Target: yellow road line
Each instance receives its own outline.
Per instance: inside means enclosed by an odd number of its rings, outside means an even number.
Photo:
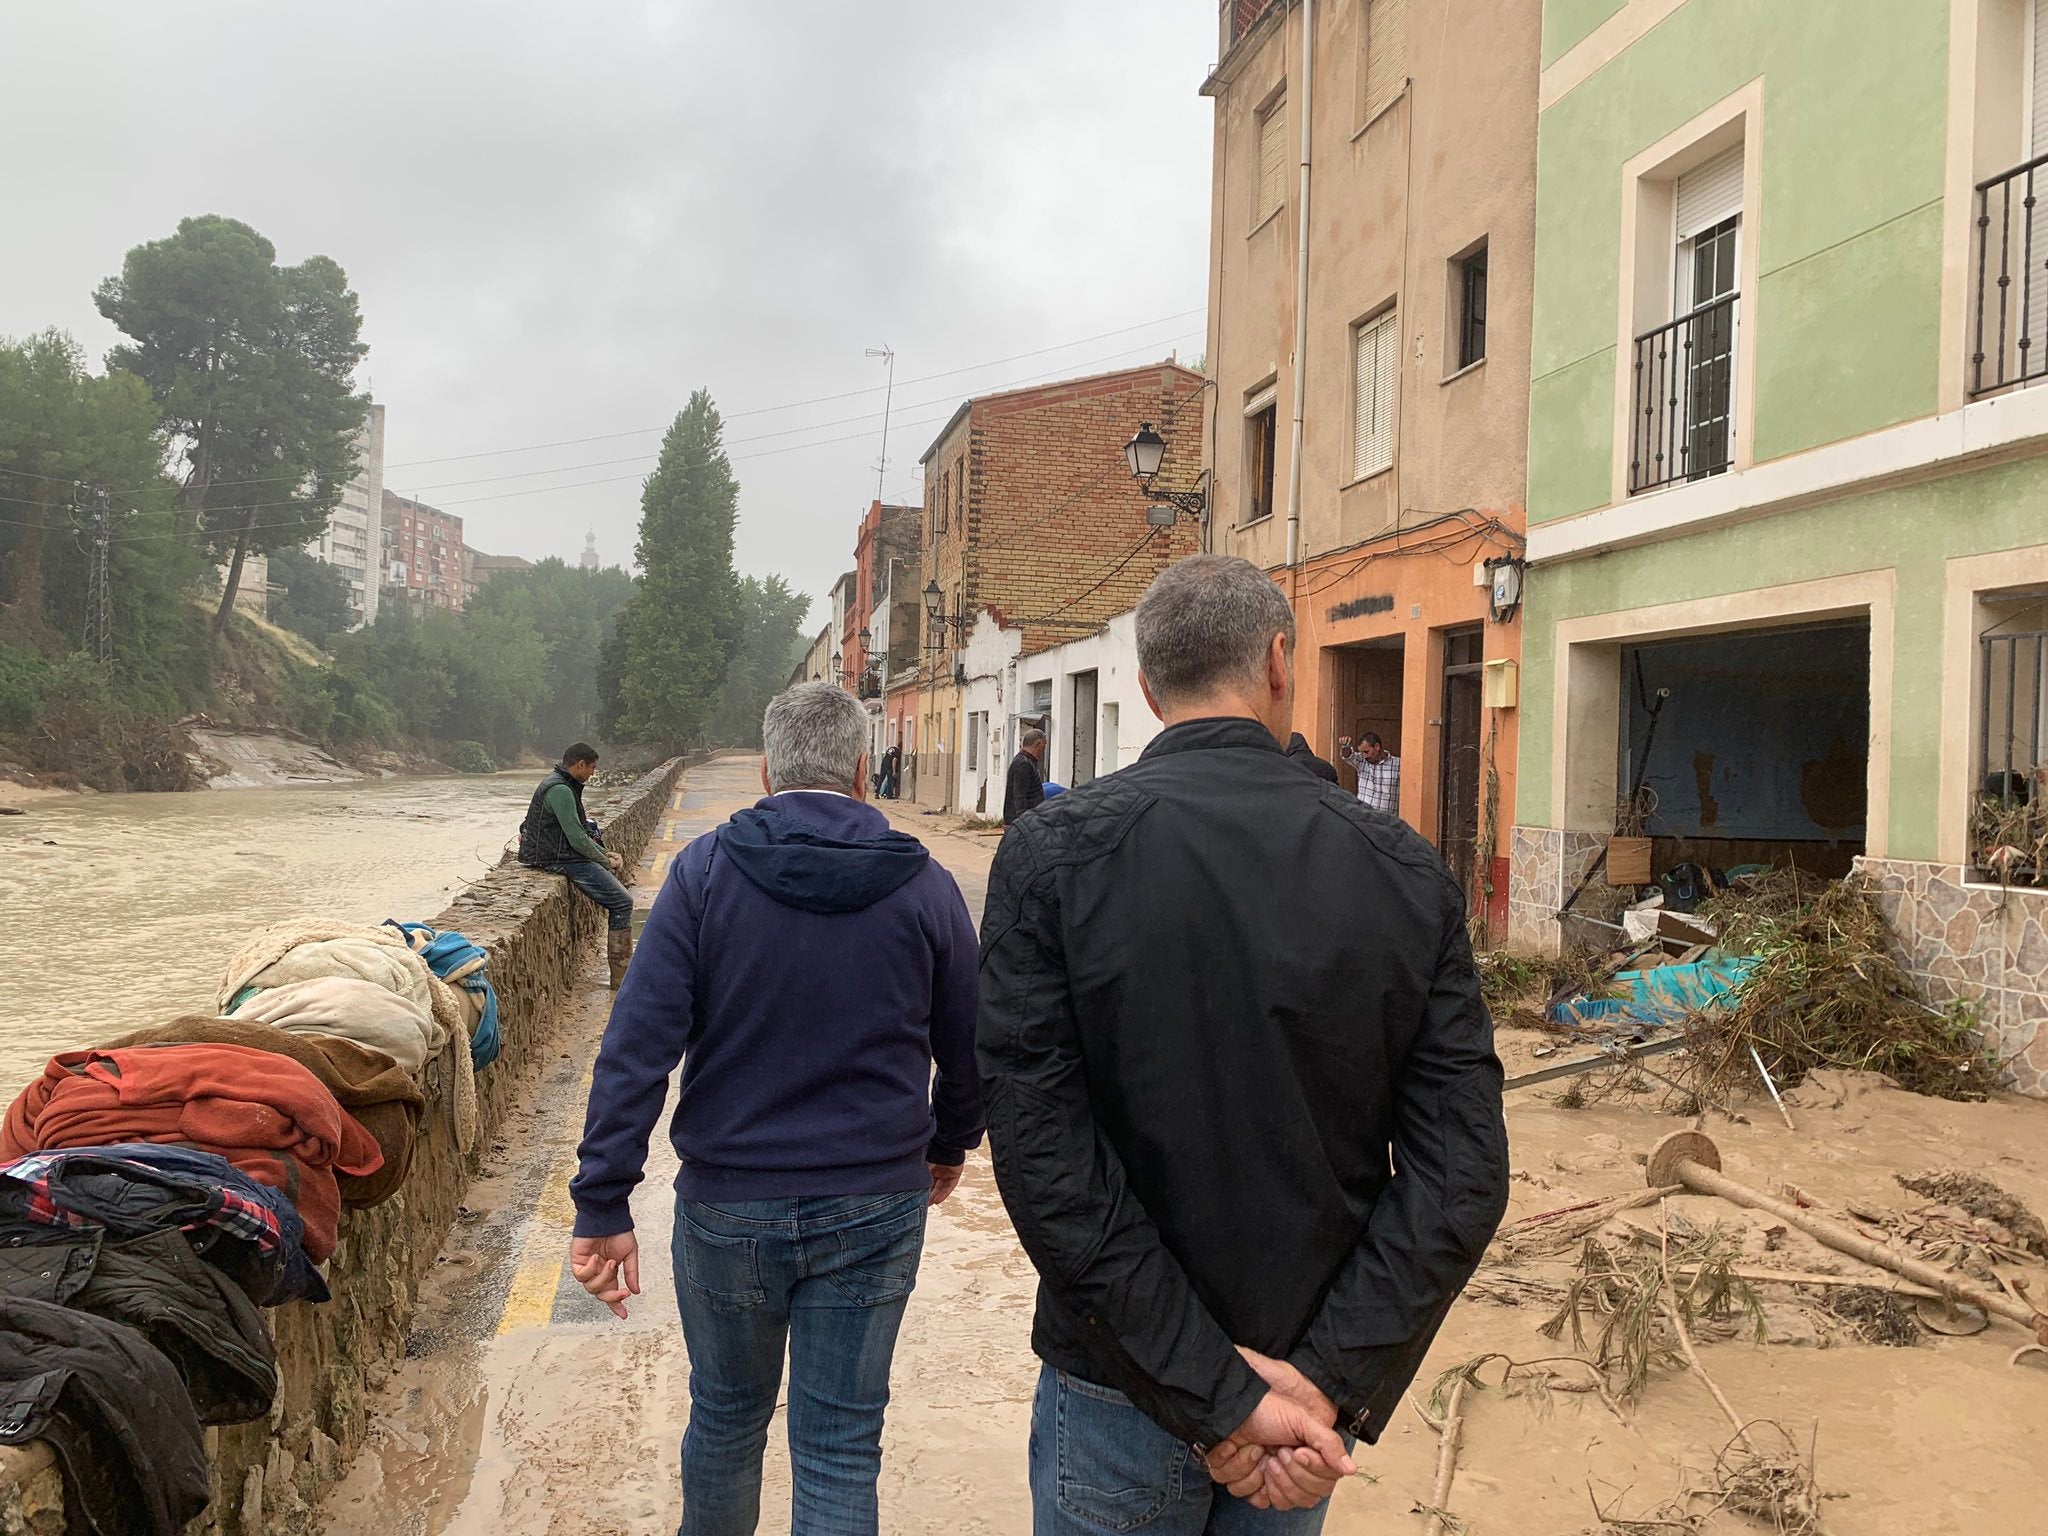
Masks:
[[[573,1207],[568,1188],[576,1167],[575,1140],[567,1140],[550,1168],[531,1223],[497,1328],[499,1336],[521,1328],[547,1326],[551,1319],[573,1225]],[[587,1072],[583,1080],[583,1097],[587,1099],[590,1079]]]

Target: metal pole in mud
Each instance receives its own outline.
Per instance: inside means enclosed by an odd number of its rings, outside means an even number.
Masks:
[[[1680,1184],[1696,1193],[1714,1195],[1740,1206],[1766,1212],[1836,1251],[1936,1290],[1953,1303],[1962,1303],[2020,1324],[2048,1346],[2048,1314],[2039,1313],[2021,1302],[1967,1283],[1933,1265],[1870,1240],[1837,1223],[1722,1175],[1720,1155],[1713,1140],[1699,1131],[1680,1130],[1663,1137],[1647,1160],[1647,1180],[1652,1187]]]

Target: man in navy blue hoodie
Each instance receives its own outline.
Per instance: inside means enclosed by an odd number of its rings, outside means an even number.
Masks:
[[[612,1012],[595,1070],[574,1196],[573,1273],[621,1318],[640,1283],[630,1204],[675,1066],[684,1065],[671,1136],[680,1158],[672,1259],[690,1366],[691,1415],[683,1444],[684,1536],[739,1536],[757,1529],[763,1449],[789,1354],[788,1428],[794,1476],[792,1533],[875,1533],[881,1436],[894,1345],[920,1260],[927,1210],[948,1198],[984,1128],[974,1042],[978,955],[975,931],[957,884],[921,845],[865,803],[867,718],[856,700],[832,684],[810,682],[780,694],[765,712],[764,799],[688,846],[672,863]]]

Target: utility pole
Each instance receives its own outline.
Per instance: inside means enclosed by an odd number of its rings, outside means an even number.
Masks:
[[[113,652],[112,622],[109,589],[109,554],[112,521],[109,496],[106,489],[81,483],[76,489],[76,502],[79,513],[90,518],[89,533],[92,545],[88,553],[88,576],[83,639],[84,649],[96,663],[103,664],[111,660]]]
[[[887,459],[887,441],[893,397],[893,369],[895,354],[887,345],[880,348],[868,348],[865,355],[869,358],[882,358],[886,360],[887,372],[887,383],[885,389],[885,407],[881,449],[881,461],[878,467],[877,503],[883,501]]]

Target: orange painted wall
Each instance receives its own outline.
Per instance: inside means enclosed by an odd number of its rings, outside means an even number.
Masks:
[[[1401,727],[1397,754],[1402,760],[1401,817],[1435,844],[1439,827],[1444,631],[1482,625],[1483,660],[1520,659],[1520,615],[1504,624],[1488,620],[1488,589],[1474,585],[1473,564],[1498,551],[1498,542],[1475,535],[1426,552],[1355,550],[1306,563],[1297,570],[1291,595],[1298,628],[1295,724],[1321,755],[1335,762],[1337,737],[1355,732],[1354,722],[1340,718],[1339,647],[1397,636],[1403,641]],[[1482,771],[1488,730],[1492,731],[1492,764],[1501,784],[1492,851],[1495,923],[1504,931],[1508,832],[1514,823],[1518,708],[1483,711],[1480,734]],[[1331,612],[1348,604],[1379,610],[1344,616]],[[1339,764],[1348,788],[1353,776]],[[1286,589],[1288,572],[1275,575]]]

